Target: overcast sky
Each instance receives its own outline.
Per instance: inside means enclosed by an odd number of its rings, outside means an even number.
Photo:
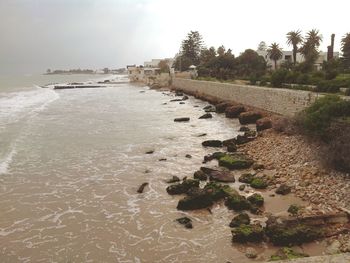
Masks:
[[[304,32],[314,28],[319,29],[324,38],[321,49],[325,51],[330,42],[330,34],[336,33],[335,49],[339,50],[341,37],[350,30],[349,18],[350,2],[346,0],[323,1],[319,0],[295,0],[291,1],[271,0],[170,0],[28,0],[0,0],[0,74],[15,73],[32,73],[44,71],[48,68],[54,69],[83,68],[123,67],[127,64],[140,64],[153,58],[173,57],[179,49],[181,42],[190,30],[199,30],[207,46],[218,46],[222,44],[227,48],[231,48],[236,55],[248,48],[256,49],[260,41],[264,40],[268,44],[275,41],[287,50],[285,34],[291,30],[300,29]]]

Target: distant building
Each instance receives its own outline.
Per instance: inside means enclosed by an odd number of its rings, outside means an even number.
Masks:
[[[171,68],[174,62],[174,59],[172,58],[166,58],[162,59],[153,59],[150,61],[148,61],[144,62],[144,67],[149,68],[157,68],[159,64],[159,62],[163,60],[167,60],[168,62],[169,68]]]
[[[293,63],[293,51],[282,51],[282,57],[281,59],[277,61],[277,65],[278,69],[283,63],[290,61],[289,62]],[[256,51],[260,56],[264,57],[264,58],[267,63],[267,65],[274,69],[274,61],[269,58],[268,51],[266,50],[258,50]],[[318,59],[316,60],[315,65],[316,69],[319,70],[322,68],[322,63],[327,60],[327,52],[320,52],[319,55]],[[296,58],[296,62],[299,63],[303,62],[305,60],[303,55],[302,54],[298,52]],[[334,58],[339,58],[339,52],[334,52],[333,55]]]

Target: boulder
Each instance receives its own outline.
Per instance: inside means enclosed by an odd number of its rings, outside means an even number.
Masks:
[[[244,112],[240,113],[238,117],[239,119],[240,124],[244,125],[247,124],[251,124],[255,123],[258,119],[262,118],[262,114],[258,112],[252,111],[247,111],[249,112]]]
[[[212,114],[211,113],[207,113],[199,117],[199,119],[205,119],[212,118]]]
[[[250,223],[250,218],[248,214],[243,212],[244,213],[239,213],[238,215],[234,217],[229,225],[231,227],[238,227],[243,224],[245,225],[249,225]]]
[[[182,100],[188,100],[189,98],[189,97],[185,95],[185,96],[182,97]]]
[[[176,219],[177,222],[185,226],[186,228],[191,229],[193,228],[192,221],[190,218],[186,217],[183,217]]]
[[[245,111],[245,107],[241,105],[236,105],[234,106],[233,106],[226,108],[225,112],[225,116],[228,118],[237,118],[241,113]]]
[[[222,152],[213,152],[215,153],[204,156],[204,161],[207,162],[215,159],[219,160],[218,159],[226,155],[226,153]]]
[[[137,192],[139,193],[143,193],[144,189],[148,184],[147,182],[142,184],[141,185],[138,189]]]
[[[192,193],[191,195],[179,200],[177,207],[177,209],[182,210],[193,210],[206,208],[212,205],[213,201],[210,194],[205,190],[201,189],[200,189],[194,194]]]
[[[258,206],[257,207],[263,206],[264,202],[264,198],[259,194],[258,193],[254,193],[253,195],[248,196],[247,200],[254,206]]]
[[[239,180],[238,178],[239,182],[250,184],[255,177],[255,175],[248,173],[244,173],[246,174],[242,174],[239,178]]]
[[[221,147],[223,146],[222,141],[218,140],[207,140],[202,142],[202,146],[209,147]]]
[[[235,142],[236,144],[241,145],[249,142],[254,140],[256,138],[254,137],[249,137],[245,135],[237,135]]]
[[[241,126],[239,130],[241,132],[245,132],[250,131],[250,128],[246,126]]]
[[[184,96],[183,92],[177,91],[175,92],[175,96]]]
[[[200,170],[199,170],[195,172],[194,175],[194,179],[197,179],[203,181],[207,180],[208,177],[207,174]]]
[[[148,150],[150,151],[146,151],[145,154],[153,154],[154,152],[154,150]]]
[[[301,244],[313,241],[323,236],[323,230],[318,226],[310,226],[297,221],[293,223],[289,222],[284,222],[274,217],[270,217],[267,221],[265,231],[271,242],[275,245],[282,246],[301,245]]]
[[[186,154],[185,157],[189,159],[193,157],[189,154]]]
[[[224,113],[227,107],[231,106],[231,103],[227,102],[223,102],[216,105],[216,112],[219,113]]]
[[[209,113],[210,112],[216,112],[216,110],[215,106],[210,105],[208,108],[208,106],[204,108],[205,112]]]
[[[256,122],[256,127],[257,131],[260,131],[272,128],[272,123],[270,119],[266,117],[264,118],[258,119]]]
[[[241,194],[236,193],[229,196],[227,198],[225,202],[225,204],[228,208],[228,209],[237,211],[248,210],[249,210],[251,205],[250,204],[245,197],[240,195]]]
[[[188,117],[183,117],[179,118],[175,118],[174,121],[175,122],[186,122],[190,121],[190,118]]]
[[[168,184],[178,182],[180,181],[180,178],[176,176],[173,176],[172,178],[166,181],[166,183],[170,183]]]
[[[210,181],[227,182],[235,182],[235,178],[234,175],[229,172],[225,171],[214,170],[208,173],[208,174]]]
[[[240,225],[240,226],[231,230],[232,234],[232,241],[235,242],[239,243],[254,242],[259,242],[263,241],[264,235],[264,230],[261,225]]]
[[[230,186],[221,184],[216,182],[210,182],[205,185],[204,189],[209,195],[210,193],[211,198],[213,201],[217,201],[226,197],[233,192],[234,192],[234,189],[230,188]]]
[[[187,193],[188,190],[193,187],[199,187],[199,180],[193,179],[187,179],[180,183],[175,184],[167,187],[166,190],[170,195],[182,194]]]
[[[227,145],[227,151],[230,152],[236,152],[237,151],[237,147],[235,143],[234,143]]]
[[[252,188],[259,189],[263,189],[267,188],[268,184],[267,183],[263,178],[256,177],[251,181],[250,185]]]
[[[281,184],[276,190],[276,192],[275,190],[276,194],[285,195],[290,193],[291,191],[291,187],[285,184]]]
[[[235,144],[236,142],[236,138],[233,138],[225,140],[221,143],[223,143],[223,146],[227,146],[231,144]]]
[[[239,190],[242,191],[244,191],[246,186],[247,185],[243,184],[239,186]]]
[[[227,154],[219,159],[219,166],[222,166],[232,170],[237,169],[246,169],[253,165],[253,160],[250,159],[244,155],[240,154],[236,153],[238,154]]]

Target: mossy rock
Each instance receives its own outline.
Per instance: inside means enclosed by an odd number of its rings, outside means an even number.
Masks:
[[[203,181],[207,180],[208,177],[203,171],[199,170],[195,172],[194,175],[194,179],[197,179]]]
[[[285,184],[281,184],[276,190],[276,192],[275,190],[276,194],[285,195],[290,193],[291,191],[291,187]]]
[[[230,223],[229,227],[238,227],[243,224],[244,225],[249,225],[250,223],[250,218],[248,214],[246,213],[240,213],[240,214],[234,217]]]
[[[309,257],[309,255],[303,253],[299,253],[295,251],[292,248],[284,247],[280,249],[273,255],[272,255],[269,261],[289,260],[300,258]]]
[[[246,169],[252,166],[253,162],[254,161],[250,159],[243,155],[239,154],[232,154],[230,155],[226,154],[226,155],[220,158],[219,159],[219,166],[222,166],[232,170],[237,169]]]
[[[298,213],[300,209],[301,208],[297,205],[295,204],[291,204],[293,205],[290,205],[287,211],[294,216],[296,216]]]
[[[235,242],[241,243],[252,242],[260,242],[263,240],[264,236],[264,229],[259,225],[245,225],[243,224],[238,227],[231,230],[232,234],[232,241]]]
[[[170,195],[183,194],[187,192],[190,188],[195,187],[199,187],[199,180],[193,179],[187,179],[180,183],[175,184],[167,187],[166,190]]]
[[[231,195],[226,199],[225,204],[228,208],[229,209],[237,211],[248,210],[249,210],[251,206],[250,204],[245,197],[238,194],[234,195]]]
[[[248,173],[244,173],[246,174],[242,174],[239,178],[239,182],[250,184],[255,177],[255,175]]]
[[[257,177],[256,177],[251,181],[250,185],[252,188],[259,189],[263,189],[267,188],[268,184],[267,183],[264,179]]]
[[[179,200],[177,207],[177,209],[182,210],[192,210],[201,209],[209,207],[213,204],[213,201],[211,195],[206,191],[202,189],[198,189],[195,194],[193,192],[191,195]]]
[[[213,201],[217,201],[225,197],[226,195],[226,194],[223,189],[223,185],[220,184],[215,182],[210,182],[206,184],[204,188],[208,194],[210,194],[211,197]]]
[[[247,199],[252,205],[260,207],[263,206],[264,202],[264,200],[263,196],[257,193],[254,193],[254,194],[248,197]]]
[[[321,229],[317,227],[308,226],[303,224],[299,224],[291,226],[292,225],[278,224],[274,224],[271,226],[266,226],[266,233],[270,240],[274,245],[285,246],[294,245],[298,245],[309,242],[313,241],[323,236],[323,233]]]

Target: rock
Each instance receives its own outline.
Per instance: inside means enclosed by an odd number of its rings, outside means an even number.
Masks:
[[[260,170],[264,169],[264,165],[262,164],[255,163],[252,168],[255,170]]]
[[[203,110],[205,110],[209,109],[213,107],[212,105],[208,105],[204,107]]]
[[[190,218],[186,217],[183,217],[176,219],[177,222],[185,226],[186,228],[191,229],[193,228],[192,221]]]
[[[235,144],[236,140],[236,138],[233,138],[225,140],[221,143],[223,143],[223,146],[227,146],[231,144]]]
[[[241,132],[245,132],[250,131],[250,128],[246,126],[241,126],[239,130]]]
[[[237,151],[237,147],[236,144],[232,143],[232,144],[227,145],[227,151],[230,152],[236,152]]]
[[[259,215],[263,214],[263,210],[259,208],[259,207],[255,205],[251,205],[250,209],[249,209],[252,214]]]
[[[241,191],[245,191],[244,190],[246,186],[247,185],[243,184],[239,186],[239,190]]]
[[[143,193],[144,189],[148,184],[147,182],[142,184],[141,185],[138,189],[137,192],[139,193]]]
[[[249,142],[254,140],[256,138],[252,137],[248,137],[244,135],[237,135],[235,142],[236,144],[241,145]]]
[[[180,118],[176,118],[175,117],[174,122],[187,122],[191,119],[188,117],[182,117]]]
[[[276,194],[285,195],[290,193],[291,191],[291,187],[285,184],[281,184],[276,190],[276,192],[275,190]]]
[[[185,157],[189,159],[193,157],[189,154],[186,154]]]
[[[209,195],[210,193],[211,198],[213,201],[217,201],[226,197],[230,195],[235,194],[235,190],[231,188],[231,187],[227,185],[223,185],[219,183],[215,182],[210,182],[205,185],[204,189]]]
[[[248,249],[247,247],[245,254],[247,258],[253,259],[257,257],[257,251],[253,248],[249,247]]]
[[[250,184],[255,177],[255,175],[248,173],[244,173],[246,174],[242,174],[239,178],[239,180],[238,178],[239,182]]]
[[[248,225],[250,224],[250,218],[248,214],[243,212],[244,213],[239,213],[238,215],[233,218],[229,226],[232,227],[238,227],[243,224]]]
[[[295,216],[299,213],[300,207],[298,205],[294,204],[290,205],[287,211],[288,212],[292,215]]]
[[[146,154],[153,154],[154,152],[154,150],[150,150],[146,152],[144,153]]]
[[[214,170],[209,173],[208,174],[210,181],[227,182],[235,182],[235,178],[234,175],[229,172],[216,170]]]
[[[178,103],[182,105],[185,104],[185,102],[181,102],[183,101],[180,102]]]
[[[227,209],[238,211],[246,210],[250,209],[250,204],[245,197],[238,194],[238,193],[236,194],[235,194],[228,196],[225,202],[225,205],[229,208]]]
[[[256,127],[257,131],[260,131],[272,128],[272,123],[270,119],[266,117],[264,118],[258,119],[256,122]]]
[[[167,161],[167,159],[165,158],[161,158],[157,161]]]
[[[184,96],[183,92],[177,91],[175,92],[175,96]]]
[[[236,105],[234,106],[233,106],[226,108],[225,112],[225,116],[228,118],[237,118],[241,113],[245,111],[245,107],[241,105]]]
[[[170,102],[181,102],[183,100],[181,99],[171,99]]]
[[[203,141],[202,144],[202,146],[209,147],[222,147],[223,143],[222,145],[222,141],[218,140],[206,140],[208,141]]]
[[[256,177],[251,181],[250,185],[252,188],[259,189],[263,189],[267,188],[268,184],[267,183],[264,179],[257,177]]]
[[[204,108],[205,112],[209,113],[210,112],[216,112],[216,110],[215,106],[210,105],[210,107],[206,107]]]
[[[200,171],[196,171],[194,174],[194,178],[200,180],[204,181],[207,180],[208,177],[203,171],[199,170]]]
[[[263,241],[264,236],[264,232],[263,228],[259,225],[240,225],[240,226],[232,230],[231,229],[232,235],[232,241],[235,242],[241,243],[252,242],[259,242]]]
[[[320,226],[309,226],[302,223],[297,222],[293,224],[289,222],[289,223],[280,222],[275,217],[270,217],[267,221],[265,231],[271,242],[275,245],[282,246],[299,245],[304,243],[313,241],[323,236],[323,230],[318,227]]]
[[[202,189],[198,189],[197,193],[179,200],[177,207],[177,209],[182,210],[193,210],[206,208],[212,205],[213,201],[210,195],[207,191]]]
[[[166,190],[169,193],[167,194],[173,195],[186,193],[190,188],[195,187],[199,188],[199,180],[193,179],[185,179],[182,183],[178,183],[167,187]]]
[[[302,253],[295,252],[292,248],[284,247],[282,248],[280,248],[275,254],[271,255],[269,262],[270,261],[275,261],[286,260],[290,260],[299,258],[308,257],[309,255]]]
[[[213,117],[211,113],[207,113],[199,117],[199,119],[205,119],[212,118]]]
[[[235,169],[246,169],[252,166],[253,162],[254,161],[245,156],[241,154],[226,154],[226,155],[220,158],[219,159],[219,166],[222,166],[232,170]]]
[[[224,113],[227,107],[231,106],[231,103],[227,102],[223,102],[216,105],[216,112],[219,113]]]
[[[181,181],[179,180],[181,179],[177,176],[173,176],[172,178],[166,181],[166,183],[173,183]]]
[[[244,136],[247,137],[256,137],[256,131],[250,130],[245,132],[244,131]]]
[[[203,133],[196,136],[197,137],[203,137],[207,135],[206,133]]]
[[[189,98],[189,97],[185,95],[185,96],[182,97],[182,100],[188,100]]]
[[[262,118],[262,114],[258,112],[252,111],[247,111],[249,112],[244,112],[240,113],[238,117],[239,119],[240,124],[242,124],[242,125],[255,123],[258,119]]]
[[[253,193],[255,194],[251,195],[246,199],[253,205],[259,207],[263,206],[264,202],[264,198],[259,194],[257,193]]]

